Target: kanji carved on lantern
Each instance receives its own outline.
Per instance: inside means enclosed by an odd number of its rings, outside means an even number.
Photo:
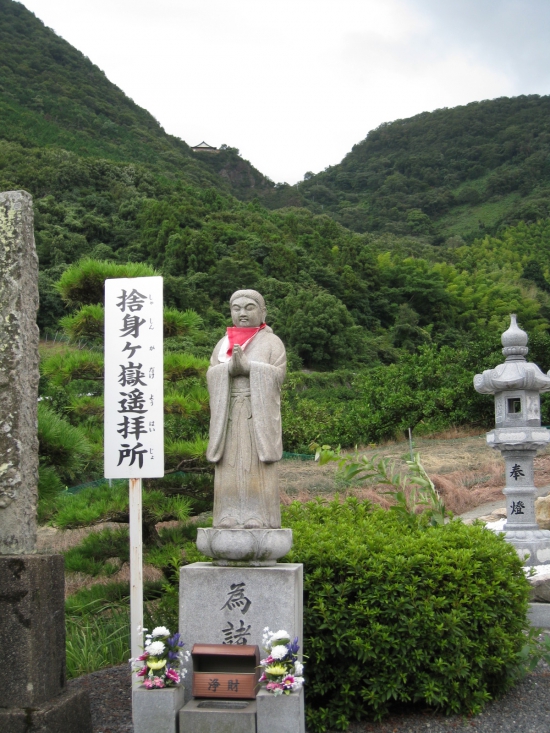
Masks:
[[[517,326],[516,314],[512,314],[510,327],[501,337],[505,362],[474,377],[474,387],[479,393],[495,395],[495,429],[487,434],[487,444],[500,451],[505,461],[506,469],[506,486],[503,492],[507,499],[507,520],[503,529],[505,539],[515,546],[526,565],[550,564],[550,531],[540,529],[535,518],[534,456],[550,442],[550,431],[541,426],[540,409],[540,393],[550,391],[550,377],[544,374],[537,365],[526,361],[528,335]]]

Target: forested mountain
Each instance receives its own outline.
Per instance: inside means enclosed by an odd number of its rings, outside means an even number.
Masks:
[[[217,187],[246,199],[273,185],[267,178],[238,156],[238,150],[228,147],[215,157],[193,153],[185,142],[166,133],[152,115],[137,105],[107,79],[103,72],[81,53],[49,29],[22,5],[12,0],[0,0],[0,137],[27,149],[35,147],[60,148],[81,156],[94,156],[111,160],[144,163],[156,172],[197,185]]]
[[[467,241],[519,221],[533,221],[548,216],[550,189],[550,97],[533,95],[477,102],[452,109],[443,109],[384,124],[369,133],[363,141],[354,146],[342,162],[316,175],[307,174],[298,187],[303,203],[313,210],[328,212],[344,225],[358,232],[384,231],[424,236],[434,244],[440,244],[450,237],[460,235]]]
[[[43,335],[63,330],[72,338],[96,343],[101,333],[100,292],[86,301],[80,314],[60,298],[58,283],[83,258],[104,262],[95,273],[110,264],[140,263],[165,277],[165,306],[189,313],[187,323],[194,323],[193,338],[172,339],[166,348],[186,351],[192,359],[206,356],[228,323],[227,298],[235,289],[252,286],[266,295],[269,322],[287,344],[292,376],[284,390],[285,446],[304,449],[315,438],[350,444],[389,436],[405,425],[437,425],[488,419],[471,386],[471,374],[501,358],[493,353],[510,312],[517,312],[520,324],[530,332],[533,358],[550,368],[550,225],[547,219],[547,98],[531,97],[487,102],[400,121],[374,131],[338,165],[295,186],[273,185],[228,146],[218,156],[195,155],[184,142],[166,134],[154,119],[109,82],[99,69],[14,1],[0,0],[0,190],[24,188],[34,196],[36,239],[40,264],[40,325]],[[49,396],[60,405],[60,413],[76,420],[65,386]],[[96,420],[101,399],[97,381],[75,387],[75,395],[94,394]],[[498,213],[479,228],[480,211]],[[171,439],[183,439],[179,422]]]

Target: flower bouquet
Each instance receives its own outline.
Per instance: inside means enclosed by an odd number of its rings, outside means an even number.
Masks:
[[[143,654],[135,659],[131,659],[132,671],[137,673],[137,678],[143,678],[143,686],[148,689],[173,687],[180,684],[187,671],[183,666],[184,661],[189,660],[189,652],[182,652],[183,643],[178,632],[172,635],[166,627],[160,626],[153,629],[151,633],[146,635],[146,640]]]
[[[304,665],[298,661],[297,653],[299,649],[297,636],[292,642],[289,634],[283,630],[272,632],[266,627],[263,634],[263,648],[269,655],[260,662],[263,669],[259,682],[265,684],[267,690],[275,695],[289,694],[293,691],[298,691],[304,683],[303,673]]]

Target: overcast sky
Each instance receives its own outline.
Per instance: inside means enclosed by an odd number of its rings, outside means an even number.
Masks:
[[[229,144],[274,182],[301,180],[306,171],[317,172],[340,161],[353,145],[381,123],[427,111],[502,96],[550,93],[550,0],[23,0],[23,4],[48,26],[96,63],[130,98],[153,114],[167,131],[194,145],[204,140],[211,145]]]

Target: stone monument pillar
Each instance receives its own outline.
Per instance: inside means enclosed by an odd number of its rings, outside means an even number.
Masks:
[[[550,442],[550,431],[541,427],[540,406],[540,393],[550,391],[550,378],[542,372],[536,364],[526,361],[528,335],[517,326],[516,315],[512,315],[510,328],[502,335],[503,354],[506,358],[503,364],[475,376],[474,387],[478,393],[495,395],[495,429],[487,434],[487,443],[502,454],[506,467],[506,487],[503,491],[507,499],[507,519],[502,531],[506,540],[515,546],[527,566],[550,564],[550,531],[540,529],[535,518],[534,456]]]
[[[272,631],[285,630],[303,645],[303,569],[301,564],[277,563],[292,547],[292,530],[281,528],[277,465],[282,456],[280,393],[286,370],[285,346],[265,323],[266,309],[263,297],[255,290],[241,290],[232,295],[230,303],[233,326],[214,348],[207,377],[210,396],[211,418],[207,459],[215,464],[214,509],[213,528],[198,530],[197,548],[213,562],[197,562],[180,569],[180,633],[189,649],[196,643],[217,644],[257,644],[261,649],[263,629],[268,626]],[[242,714],[218,712],[189,703],[180,713],[180,729],[220,732],[231,729],[235,733],[271,729],[286,733],[304,733],[303,691],[273,701],[260,697]],[[192,673],[185,678],[187,697],[191,694]]]
[[[37,421],[38,357],[38,329],[35,321],[38,304],[38,262],[34,243],[32,197],[24,191],[0,193],[0,485],[0,647],[3,651],[0,669],[0,730],[16,733],[33,730],[41,733],[92,733],[88,693],[67,690],[65,686],[64,570],[62,555],[35,555],[38,457]]]

